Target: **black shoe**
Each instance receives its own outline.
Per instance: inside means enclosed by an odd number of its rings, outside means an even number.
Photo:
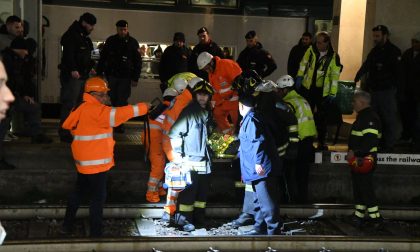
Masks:
[[[0,170],[12,170],[17,168],[13,165],[7,162],[3,159],[1,159],[0,162]]]
[[[253,215],[246,213],[241,213],[241,215],[236,219],[231,222],[232,227],[237,228],[243,226],[252,225],[254,223],[254,219]]]
[[[31,139],[31,143],[34,144],[48,144],[52,143],[52,139],[48,137],[44,134],[39,134],[37,135],[32,137]]]
[[[124,125],[120,125],[120,126],[114,128],[114,133],[125,133],[125,129]]]
[[[261,232],[254,229],[250,229],[252,230],[245,231],[240,234],[241,235],[247,236],[260,235],[266,235],[266,234]]]

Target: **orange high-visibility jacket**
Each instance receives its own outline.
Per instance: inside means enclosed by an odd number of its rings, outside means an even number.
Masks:
[[[88,93],[84,93],[83,98],[83,103],[76,109],[72,111],[61,127],[71,131],[74,137],[71,147],[78,172],[84,174],[94,174],[106,171],[110,169],[114,166],[114,160],[113,155],[115,142],[113,138],[113,132],[112,127],[115,127],[129,120],[130,118],[146,114],[148,110],[146,103],[140,103],[117,108],[104,105]]]
[[[233,81],[236,77],[242,73],[240,66],[234,61],[229,59],[221,59],[217,56],[215,56],[215,68],[214,72],[209,74],[209,80],[211,84],[215,90],[215,94],[213,96],[213,100],[218,105],[224,101],[237,101],[238,99],[237,92],[232,90],[231,87]]]

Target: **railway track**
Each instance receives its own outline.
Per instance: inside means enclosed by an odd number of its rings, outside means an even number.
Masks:
[[[226,223],[240,212],[240,207],[220,206],[209,207],[207,213],[209,221],[209,226],[190,233],[183,233],[174,228],[162,223],[158,220],[162,213],[161,203],[154,205],[140,205],[108,206],[104,212],[105,237],[98,239],[91,239],[87,238],[88,225],[86,208],[80,209],[78,222],[76,226],[77,232],[72,236],[63,236],[58,232],[65,211],[65,207],[44,205],[36,206],[12,206],[0,208],[0,218],[8,234],[5,243],[0,247],[0,251],[163,251],[278,251],[420,251],[420,224],[415,221],[420,219],[420,209],[407,207],[393,208],[383,208],[382,213],[386,220],[380,229],[367,225],[362,228],[357,227],[348,222],[344,216],[352,214],[352,206],[348,205],[323,204],[300,206],[286,206],[279,208],[288,231],[280,236],[240,236],[241,231],[252,228],[252,226],[235,229]]]

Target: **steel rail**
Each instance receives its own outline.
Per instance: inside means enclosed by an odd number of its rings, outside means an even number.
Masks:
[[[279,210],[281,215],[285,215],[292,218],[326,218],[350,215],[354,210],[352,205],[344,204],[315,204],[311,205],[288,205],[280,206]],[[26,205],[24,206],[0,206],[0,220],[24,219],[40,217],[49,218],[64,218],[65,206],[61,205]],[[107,205],[104,209],[104,218],[160,218],[163,212],[163,204],[134,204],[124,205]],[[420,207],[381,207],[380,211],[383,217],[387,219],[400,220],[420,220]],[[216,218],[227,218],[237,216],[241,210],[241,206],[215,205],[211,205],[206,208],[206,216]],[[89,211],[88,207],[84,206],[78,212],[78,217],[87,217]]]
[[[43,251],[41,252],[82,251],[150,251],[154,248],[157,250],[165,252],[170,251],[209,251],[210,247],[221,252],[226,251],[232,252],[235,251],[267,251],[268,247],[280,251],[318,251],[323,247],[333,251],[376,251],[383,249],[382,251],[420,251],[420,239],[414,239],[382,237],[358,237],[336,236],[283,236],[223,237],[146,237],[127,238],[75,239],[54,240],[6,241],[0,250],[4,252],[29,251],[34,252]]]

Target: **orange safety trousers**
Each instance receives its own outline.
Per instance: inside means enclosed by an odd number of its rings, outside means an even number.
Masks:
[[[229,101],[225,100],[214,107],[213,112],[213,116],[219,130],[223,133],[232,133],[234,132],[234,128],[232,128],[230,123],[228,117],[229,116],[234,127],[237,125],[238,115],[238,101]]]
[[[155,120],[150,120],[150,144],[149,141],[149,137],[146,129],[143,133],[143,143],[146,147],[146,151],[149,151],[148,155],[149,161],[150,159],[151,168],[148,185],[148,191],[152,191],[157,192],[159,183],[162,179],[164,175],[165,162],[165,158],[164,153],[162,147],[162,131],[159,124]]]

